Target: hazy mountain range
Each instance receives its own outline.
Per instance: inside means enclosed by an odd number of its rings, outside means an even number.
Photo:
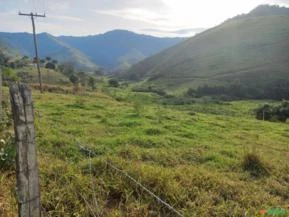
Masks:
[[[128,68],[133,64],[145,58],[185,40],[181,38],[161,38],[138,34],[123,30],[115,30],[103,34],[83,37],[65,36],[56,37],[46,33],[37,34],[40,58],[44,58],[48,56],[61,62],[66,62],[68,61],[74,63],[78,68],[89,69],[101,67],[107,70],[121,69],[123,70]],[[2,32],[0,35],[0,44],[8,50],[17,51],[21,55],[26,55],[30,57],[34,57],[34,51],[32,35],[28,33],[6,33]]]
[[[228,85],[234,83],[244,84],[247,87],[257,87],[265,89],[277,81],[289,81],[289,9],[276,6],[263,5],[256,8],[247,14],[240,15],[226,21],[220,25],[208,30],[188,39],[181,43],[146,59],[133,66],[126,75],[126,78],[137,80],[145,80],[147,85],[153,84],[157,86],[171,90],[184,90],[190,87],[196,88],[202,85],[207,85],[211,86],[220,85]]]

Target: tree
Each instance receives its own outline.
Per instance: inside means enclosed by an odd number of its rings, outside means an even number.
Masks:
[[[114,87],[119,87],[119,83],[117,79],[112,78],[112,80],[111,78],[108,82],[109,86]]]
[[[79,73],[78,71],[78,75],[77,73],[79,79],[79,83],[84,87],[86,86],[87,80],[87,76],[85,72],[81,71]]]
[[[91,76],[90,76],[88,80],[88,84],[91,89],[94,90],[96,89],[96,81],[95,77]]]
[[[79,79],[76,75],[72,74],[73,75],[70,75],[69,79],[71,82],[72,83],[75,85],[77,85],[79,81]]]
[[[49,61],[51,60],[51,57],[46,57],[46,60]]]
[[[266,104],[257,109],[256,110],[256,119],[261,120],[275,121],[286,122],[286,121],[289,117],[289,101],[284,101],[280,104],[282,105],[273,106],[275,105],[270,105]]]
[[[51,69],[54,70],[56,69],[56,65],[54,63],[50,62],[48,62],[47,64],[46,62],[45,68]]]
[[[269,104],[266,104],[262,106],[257,109],[256,110],[256,119],[261,120],[271,120],[274,114],[274,106],[270,106]]]
[[[65,62],[63,63],[58,66],[58,68],[60,71],[61,72],[65,75],[69,77],[71,75],[75,73],[74,67],[74,63],[72,62]]]

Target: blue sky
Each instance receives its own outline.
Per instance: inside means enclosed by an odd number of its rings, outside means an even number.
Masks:
[[[37,32],[49,32],[54,35],[90,35],[102,33],[115,29],[124,29],[140,33],[159,36],[190,36],[204,29],[212,27],[235,15],[249,12],[255,7],[261,4],[277,4],[289,7],[289,0],[241,0],[237,1],[233,0],[156,0],[0,0],[0,31],[9,32],[31,32],[31,24],[28,17],[21,17],[17,15],[18,11],[46,13],[47,18],[37,18]]]

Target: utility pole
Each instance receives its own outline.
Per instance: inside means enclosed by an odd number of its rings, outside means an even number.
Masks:
[[[27,13],[29,14],[19,12],[19,15],[22,16],[27,16],[31,17],[32,24],[33,30],[34,47],[35,51],[35,59],[37,67],[38,74],[38,78],[40,87],[41,94],[43,92],[42,85],[42,78],[40,68],[38,54],[37,42],[36,37],[36,33],[35,26],[34,17],[44,17],[42,18],[46,17],[45,14],[41,15],[36,13]]]
[[[0,67],[0,123],[2,123],[4,114],[2,108],[3,95],[2,94],[2,71]]]

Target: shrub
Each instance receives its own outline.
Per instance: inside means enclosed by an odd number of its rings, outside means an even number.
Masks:
[[[50,62],[48,62],[47,64],[46,62],[45,68],[51,69],[54,70],[56,69],[56,65],[54,63]]]
[[[249,172],[252,176],[257,177],[265,176],[269,175],[269,171],[266,167],[264,163],[263,163],[258,155],[251,153],[249,153],[245,155],[243,161],[242,166],[244,170]]]
[[[119,83],[118,80],[114,79],[110,79],[108,82],[109,86],[114,87],[119,87]]]
[[[266,104],[260,107],[255,110],[256,114],[256,119],[261,120],[275,121],[286,122],[287,118],[289,118],[289,102],[287,101],[283,101],[281,105],[275,106]]]
[[[7,67],[5,68],[4,69],[2,75],[3,76],[3,80],[4,84],[9,84],[7,83],[13,82],[19,80],[19,79],[16,73],[13,69]]]
[[[11,137],[6,138],[8,139],[1,139],[0,144],[0,170],[3,171],[11,170],[14,166],[15,164],[16,146],[13,138]]]
[[[90,76],[88,80],[88,84],[91,89],[94,90],[96,89],[96,79],[92,76]]]

